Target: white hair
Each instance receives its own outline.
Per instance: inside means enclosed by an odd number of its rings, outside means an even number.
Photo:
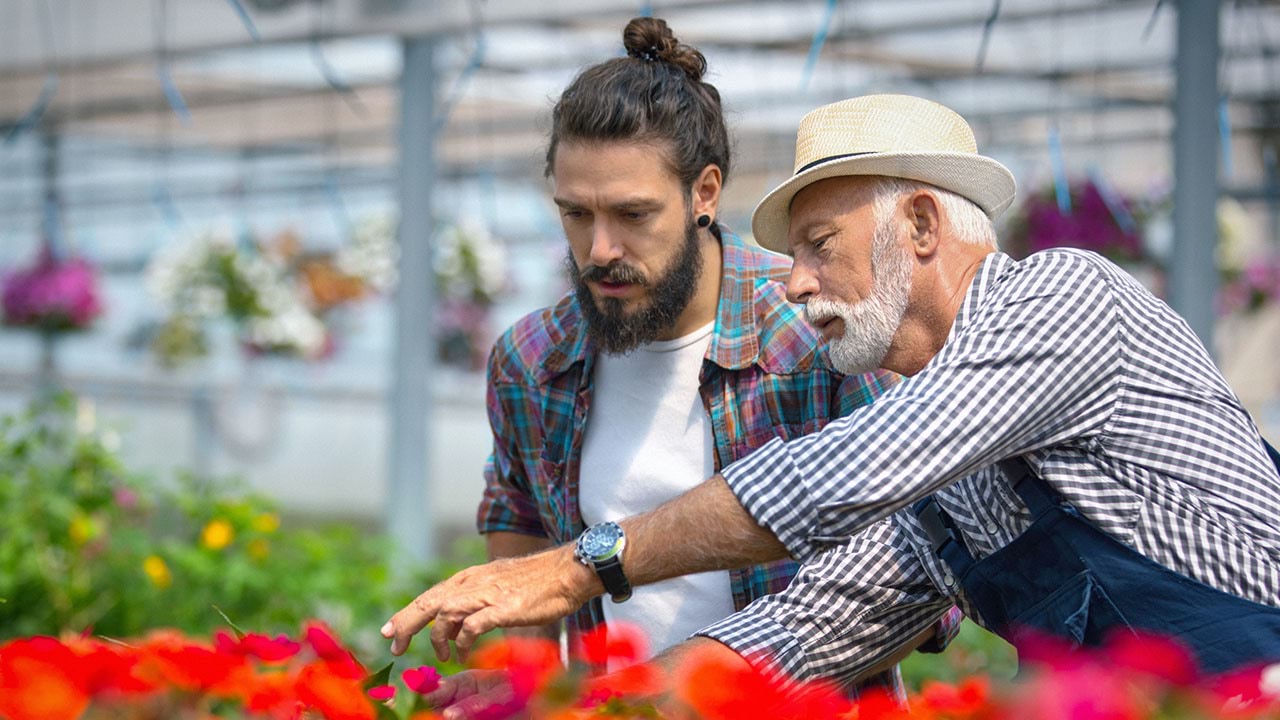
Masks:
[[[890,177],[876,177],[871,184],[876,219],[878,223],[891,217],[895,204],[902,196],[922,189],[931,191],[938,199],[957,240],[964,243],[998,249],[997,237],[992,221],[975,203],[955,193],[924,182]]]

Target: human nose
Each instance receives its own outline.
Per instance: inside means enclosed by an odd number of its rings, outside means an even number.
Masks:
[[[791,269],[786,288],[786,296],[790,302],[802,304],[807,303],[810,298],[818,292],[819,286],[815,275],[802,262],[795,262]]]
[[[611,230],[606,222],[596,222],[592,228],[592,238],[589,255],[590,264],[599,267],[607,267],[611,262],[621,259],[623,254],[622,247],[615,234]]]

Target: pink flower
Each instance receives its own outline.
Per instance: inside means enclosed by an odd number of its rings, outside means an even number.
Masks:
[[[402,680],[409,689],[420,694],[426,694],[435,690],[440,685],[440,674],[435,668],[428,666],[421,666],[404,670],[402,674]]]
[[[48,248],[41,251],[34,266],[12,273],[5,278],[1,303],[5,323],[14,325],[39,327],[50,330],[82,329],[88,327],[101,312],[95,269],[84,259],[59,260]]]
[[[120,507],[127,510],[136,507],[138,503],[138,494],[129,488],[123,486],[119,486],[114,489],[113,495],[115,503]]]
[[[379,701],[386,701],[392,699],[396,693],[396,689],[390,685],[380,685],[369,688],[367,692],[370,698]]]

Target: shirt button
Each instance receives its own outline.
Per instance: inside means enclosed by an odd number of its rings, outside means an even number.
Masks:
[[[986,523],[988,524],[985,527],[986,532],[993,535],[997,532],[998,526],[994,521]]]
[[[944,585],[949,588],[953,587],[955,583],[955,579],[950,573],[946,573],[943,578]]]

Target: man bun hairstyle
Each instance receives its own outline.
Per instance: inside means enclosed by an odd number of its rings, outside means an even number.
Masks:
[[[623,31],[623,42],[627,55],[593,65],[580,72],[554,105],[551,132],[546,158],[546,175],[552,176],[556,150],[561,142],[650,142],[663,149],[672,170],[684,187],[691,187],[705,166],[715,163],[720,169],[723,182],[727,182],[730,168],[730,143],[717,88],[701,80],[707,68],[705,57],[695,48],[679,42],[663,19],[640,16],[631,20]]]

